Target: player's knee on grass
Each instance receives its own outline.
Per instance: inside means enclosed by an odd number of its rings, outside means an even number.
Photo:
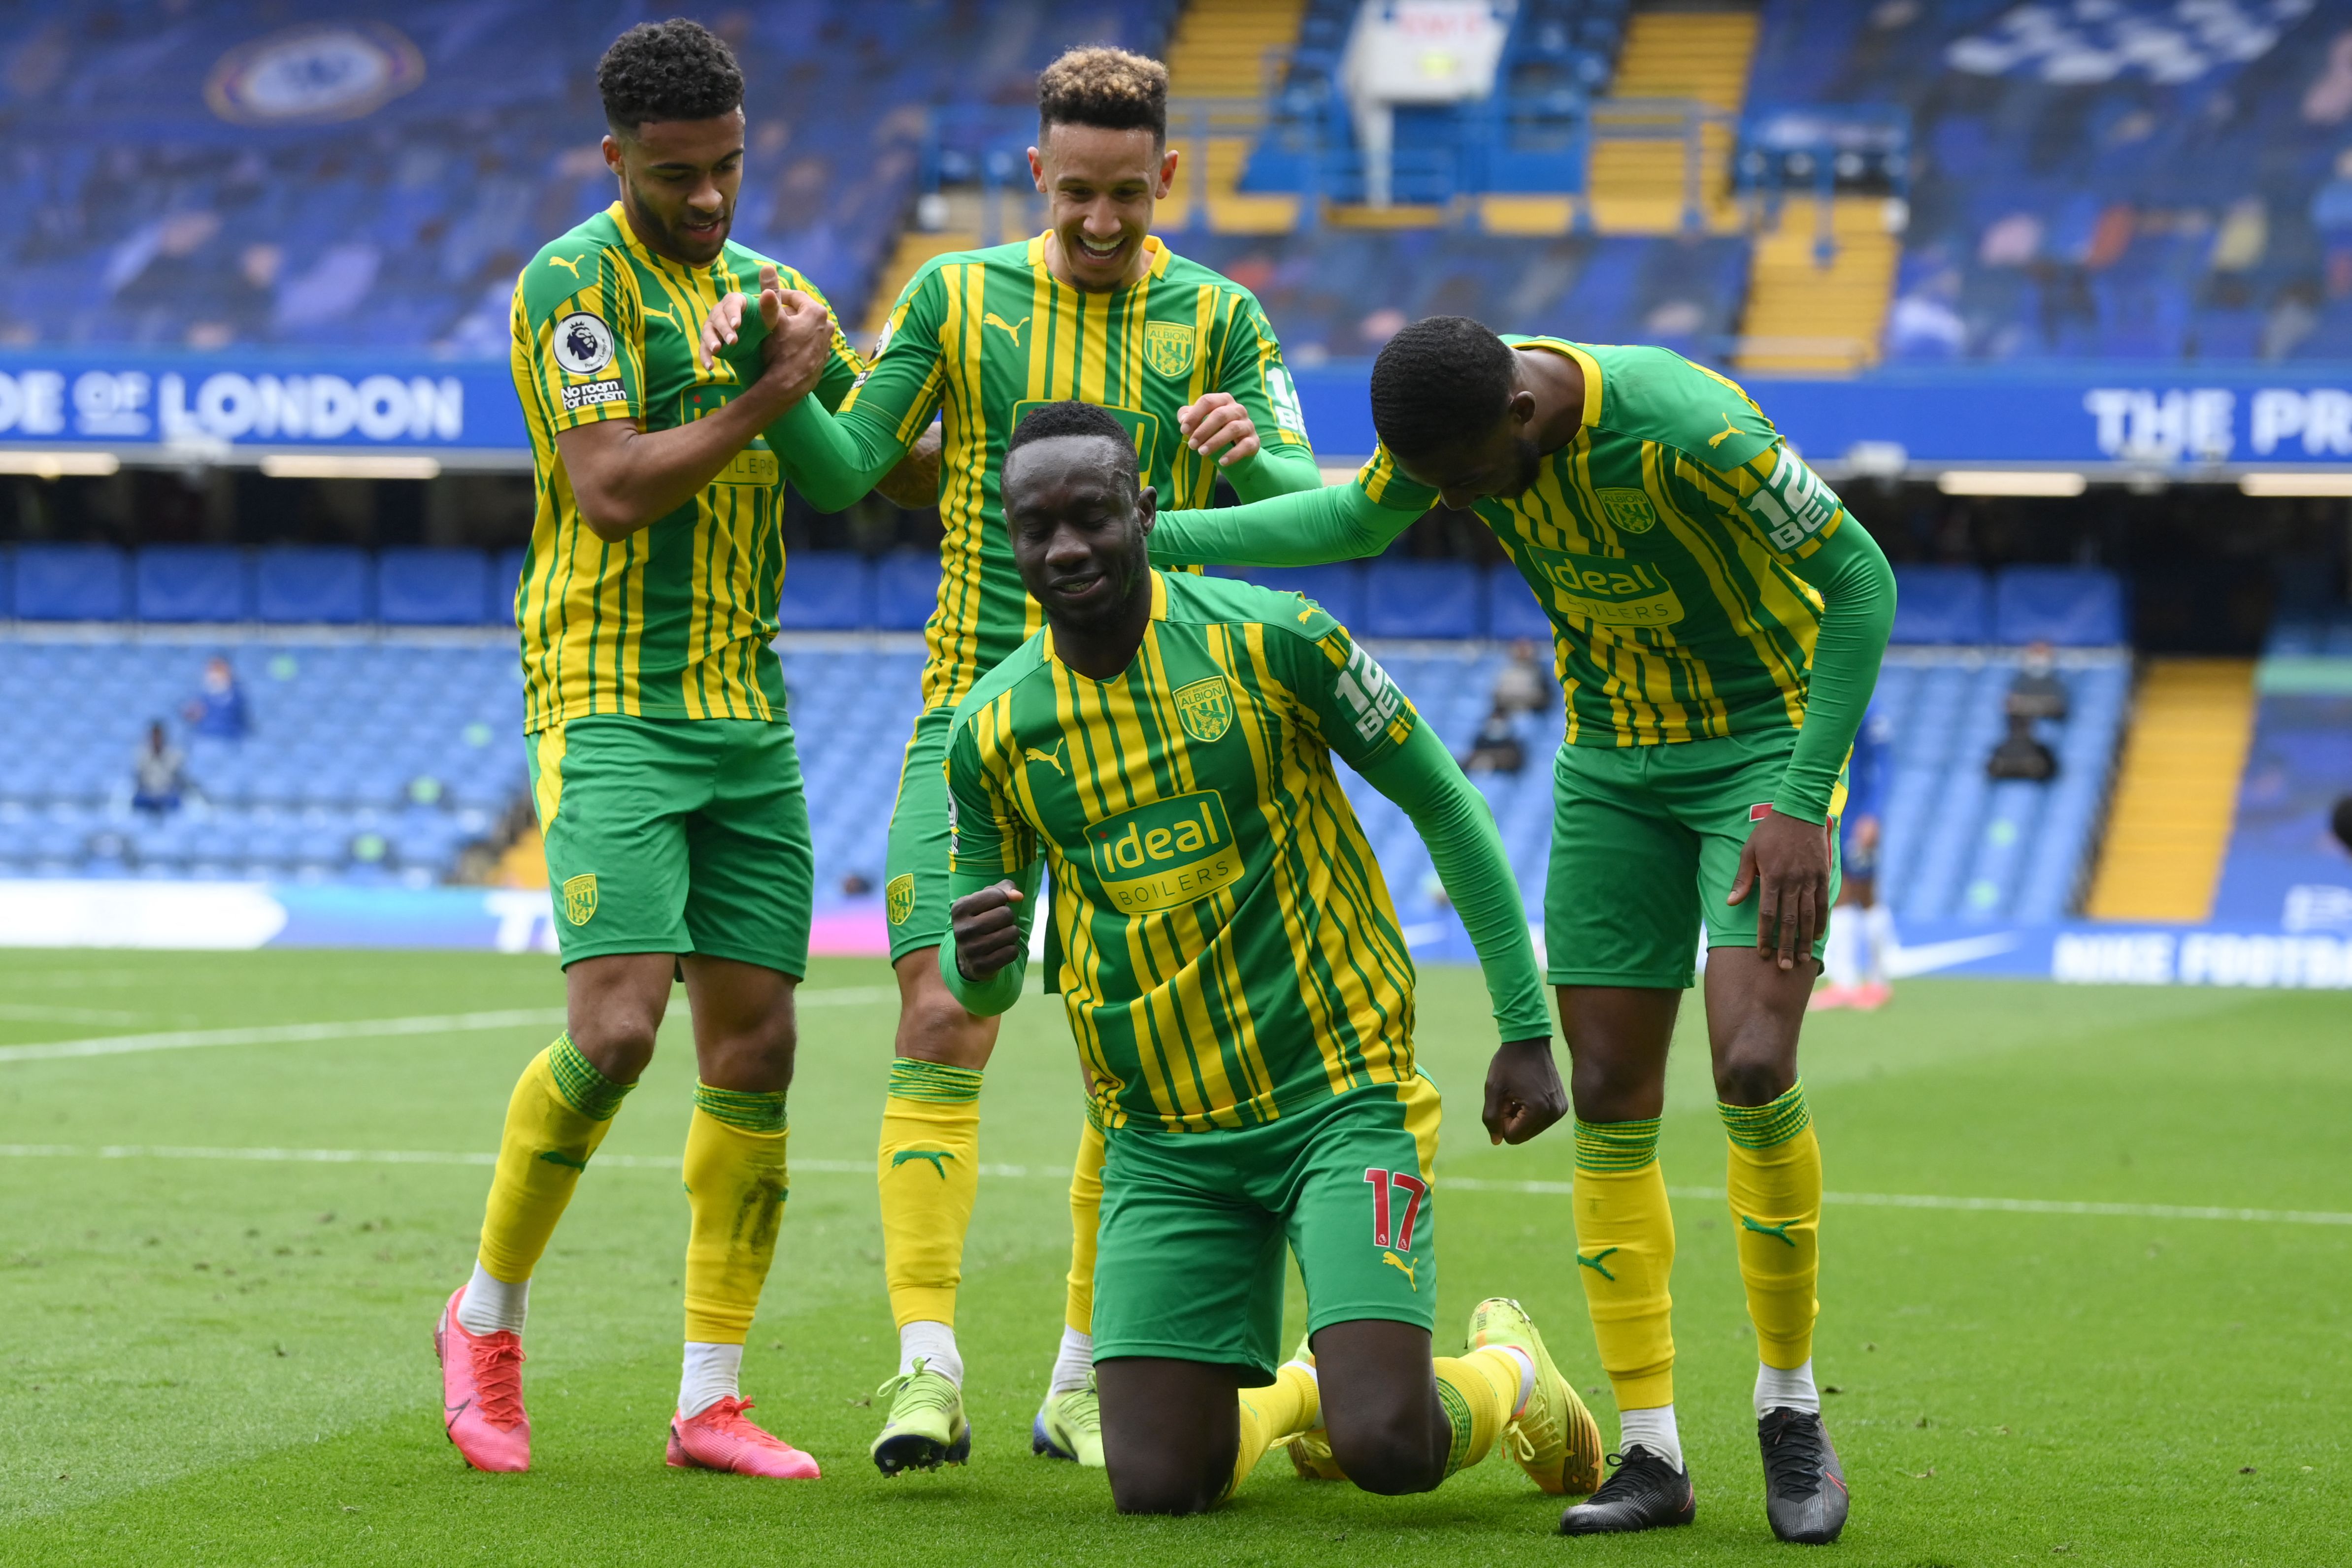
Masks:
[[[1432,1367],[1430,1333],[1417,1325],[1380,1320],[1365,1320],[1328,1325],[1315,1336],[1320,1408],[1336,1464],[1359,1489],[1381,1495],[1408,1495],[1431,1490],[1443,1481],[1452,1433],[1440,1405]]]
[[[1096,1364],[1105,1460],[1116,1509],[1128,1514],[1190,1514],[1209,1511],[1221,1500],[1232,1478],[1240,1439],[1235,1374],[1229,1368],[1171,1359],[1120,1357]]]
[[[928,948],[903,956],[895,966],[902,1008],[895,1044],[895,1055],[973,1069],[984,1069],[992,1054],[1000,1020],[971,1014],[956,999],[939,973],[939,949]]]

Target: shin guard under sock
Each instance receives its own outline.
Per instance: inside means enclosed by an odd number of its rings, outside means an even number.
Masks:
[[[1090,1335],[1097,1234],[1102,1197],[1102,1173],[1106,1153],[1104,1137],[1095,1108],[1089,1103],[1076,1155],[1069,1195],[1072,1227],[1072,1256],[1066,1293],[1066,1327],[1079,1333]]]
[[[566,1032],[530,1061],[510,1096],[480,1237],[478,1265],[492,1279],[512,1284],[529,1281],[589,1161],[609,1130],[611,1122],[632,1086],[612,1083],[577,1051]]]
[[[684,1176],[691,1216],[684,1277],[686,1340],[696,1343],[741,1344],[748,1334],[772,1258],[788,1195],[786,1095],[782,1092],[734,1092],[698,1083],[685,1151]]]
[[[884,1237],[886,1282],[897,1325],[924,1321],[953,1325],[962,1249],[976,1197],[980,1071],[909,1058],[893,1061],[877,1157],[877,1176]]]
[[[1674,1224],[1656,1151],[1659,1122],[1654,1119],[1604,1124],[1576,1122],[1573,1207],[1578,1271],[1586,1293],[1599,1354],[1620,1410],[1672,1404],[1674,1352],[1669,1283],[1675,1247]]]
[[[1271,1385],[1239,1390],[1239,1441],[1234,1471],[1223,1495],[1230,1498],[1270,1448],[1314,1427],[1319,1421],[1319,1385],[1313,1369],[1296,1362],[1281,1364]]]
[[[1802,1367],[1811,1361],[1818,1269],[1817,1242],[1822,1188],[1822,1157],[1800,1082],[1764,1106],[1744,1107],[1717,1103],[1729,1142],[1727,1195],[1749,1312],[1758,1333],[1759,1359],[1765,1365],[1784,1370]]]

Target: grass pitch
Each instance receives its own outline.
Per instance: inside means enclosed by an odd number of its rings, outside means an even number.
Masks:
[[[551,1026],[214,1043],[57,1058],[9,1047],[86,1038],[557,1008],[562,982],[547,958],[270,952],[247,955],[0,954],[0,1563],[1720,1563],[1770,1555],[1748,1397],[1753,1349],[1720,1201],[1678,1197],[1679,1410],[1701,1504],[1696,1527],[1655,1537],[1568,1542],[1550,1535],[1559,1511],[1499,1456],[1427,1497],[1393,1500],[1296,1480],[1276,1455],[1223,1513],[1180,1521],[1117,1519],[1100,1475],[1030,1458],[1026,1432],[1056,1342],[1068,1235],[1062,1183],[1079,1121],[1070,1048],[1056,1009],[1030,999],[1010,1019],[984,1096],[983,1181],[960,1315],[977,1441],[969,1468],[882,1480],[866,1461],[874,1386],[895,1368],[870,1165],[895,1010],[879,962],[818,962],[793,1105],[793,1199],[744,1375],[761,1419],[821,1458],[821,1483],[769,1483],[666,1469],[661,1448],[676,1386],[685,1200],[676,1179],[692,1071],[681,993],[660,1054],[584,1182],[536,1282],[527,1376],[537,1468],[524,1477],[470,1474],[440,1435],[429,1330],[442,1298],[467,1275],[488,1170],[451,1157],[488,1155],[514,1076]],[[2352,1558],[2352,1226],[2158,1215],[1951,1210],[1833,1201],[1825,1217],[1818,1370],[1856,1501],[1840,1560],[1902,1568],[2018,1562],[2330,1563]],[[2352,1008],[2343,997],[1916,981],[1874,1019],[1832,1013],[1809,1026],[1805,1071],[1833,1192],[2351,1212]],[[1436,970],[1424,977],[1423,1059],[1453,1103],[1440,1169],[1443,1325],[1495,1291],[1523,1299],[1613,1437],[1559,1195],[1509,1188],[1570,1177],[1566,1128],[1520,1151],[1488,1148],[1475,1116],[1490,1027],[1475,974]],[[1692,1000],[1674,1070],[1664,1156],[1676,1189],[1720,1186],[1724,1162]],[[251,1150],[415,1152],[415,1163],[221,1157]]]

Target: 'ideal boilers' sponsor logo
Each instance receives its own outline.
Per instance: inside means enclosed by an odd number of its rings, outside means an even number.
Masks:
[[[1145,914],[1188,904],[1240,880],[1244,867],[1221,797],[1213,790],[1198,790],[1160,800],[1090,824],[1087,831],[1093,868],[1114,908],[1126,915]]]

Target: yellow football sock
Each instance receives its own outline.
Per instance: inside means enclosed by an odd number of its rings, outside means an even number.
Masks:
[[[1440,1398],[1454,1436],[1444,1472],[1448,1477],[1486,1458],[1516,1408],[1522,1379],[1521,1364],[1517,1356],[1498,1346],[1488,1346],[1457,1357],[1434,1357],[1433,1365]]]
[[[521,1074],[509,1101],[477,1255],[483,1270],[495,1279],[514,1285],[530,1279],[590,1158],[599,1146],[631,1085],[612,1084],[576,1050],[566,1032],[535,1057]]]
[[[1758,1332],[1759,1358],[1767,1366],[1785,1370],[1801,1367],[1811,1359],[1818,1268],[1817,1246],[1823,1179],[1820,1151],[1800,1082],[1764,1106],[1741,1107],[1717,1103],[1729,1141],[1727,1194],[1749,1313]]]
[[[926,1320],[953,1326],[962,1248],[976,1197],[980,1071],[909,1058],[894,1061],[880,1134],[877,1171],[885,1249],[886,1283],[898,1326]]]
[[[1585,1289],[1599,1354],[1621,1411],[1672,1404],[1674,1351],[1668,1284],[1675,1254],[1674,1225],[1656,1149],[1660,1122],[1653,1120],[1575,1124],[1574,1219],[1579,1272]]]
[[[1319,1420],[1319,1387],[1313,1371],[1292,1362],[1278,1366],[1273,1385],[1238,1391],[1240,1439],[1233,1475],[1223,1496],[1230,1498],[1270,1448],[1314,1427]]]
[[[682,1167],[691,1216],[684,1278],[686,1340],[692,1343],[740,1344],[746,1340],[774,1251],[788,1193],[786,1094],[730,1091],[698,1082]]]
[[[1072,1261],[1066,1282],[1066,1325],[1077,1333],[1090,1334],[1094,1276],[1101,1200],[1105,1143],[1096,1111],[1090,1104],[1079,1143],[1069,1195],[1072,1223]]]

